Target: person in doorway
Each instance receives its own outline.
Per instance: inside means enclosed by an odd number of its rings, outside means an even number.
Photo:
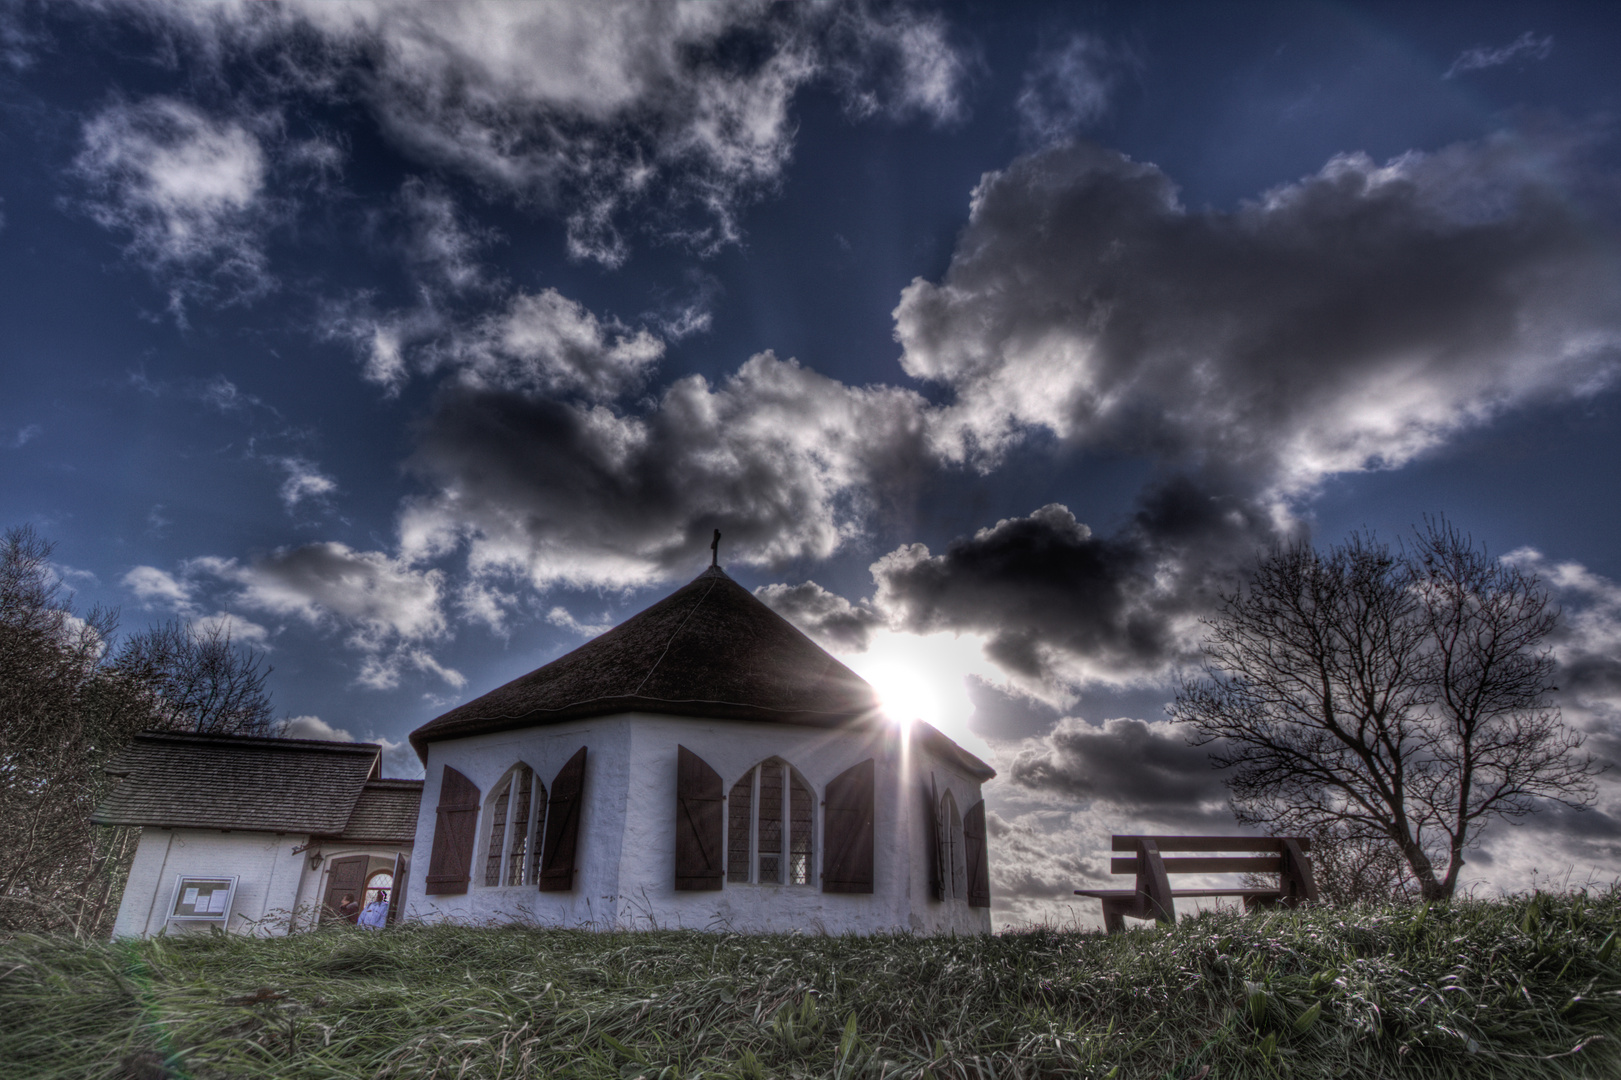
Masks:
[[[340,918],[347,922],[354,923],[360,911],[360,907],[353,893],[345,893],[337,908],[337,912]]]
[[[383,928],[387,920],[388,908],[388,901],[385,891],[380,889],[375,892],[373,900],[366,907],[359,917],[359,925],[365,928],[379,930]]]

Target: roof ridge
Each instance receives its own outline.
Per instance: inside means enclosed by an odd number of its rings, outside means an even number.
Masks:
[[[160,729],[146,729],[135,734],[135,739],[209,743],[219,745],[234,745],[247,749],[318,749],[342,752],[367,751],[381,751],[382,746],[378,743],[242,735],[231,733],[171,731]]]

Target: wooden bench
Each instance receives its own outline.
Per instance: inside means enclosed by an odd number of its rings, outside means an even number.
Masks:
[[[1289,906],[1318,899],[1309,856],[1310,840],[1296,837],[1204,836],[1144,836],[1115,834],[1112,841],[1113,852],[1131,852],[1129,857],[1111,859],[1111,873],[1136,875],[1135,889],[1074,890],[1076,895],[1101,899],[1106,932],[1123,932],[1125,916],[1175,923],[1175,898],[1218,897],[1230,896],[1243,898],[1246,910],[1278,904]],[[1229,888],[1172,890],[1168,875],[1180,873],[1278,873],[1279,888]],[[1164,858],[1161,852],[1260,852],[1265,854],[1200,856]]]

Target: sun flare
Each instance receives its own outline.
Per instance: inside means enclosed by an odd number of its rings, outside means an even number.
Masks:
[[[875,665],[864,673],[877,692],[882,711],[893,723],[903,724],[917,718],[938,724],[939,702],[934,687],[921,671],[910,665],[892,661]]]

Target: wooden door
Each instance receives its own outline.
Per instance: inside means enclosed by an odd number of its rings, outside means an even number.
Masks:
[[[347,922],[357,923],[359,912],[364,905],[360,900],[364,886],[368,861],[367,856],[361,855],[336,859],[330,864],[328,884],[323,903],[323,912],[327,917],[338,918],[339,906],[346,894],[352,894],[358,905],[353,913],[347,916]]]

